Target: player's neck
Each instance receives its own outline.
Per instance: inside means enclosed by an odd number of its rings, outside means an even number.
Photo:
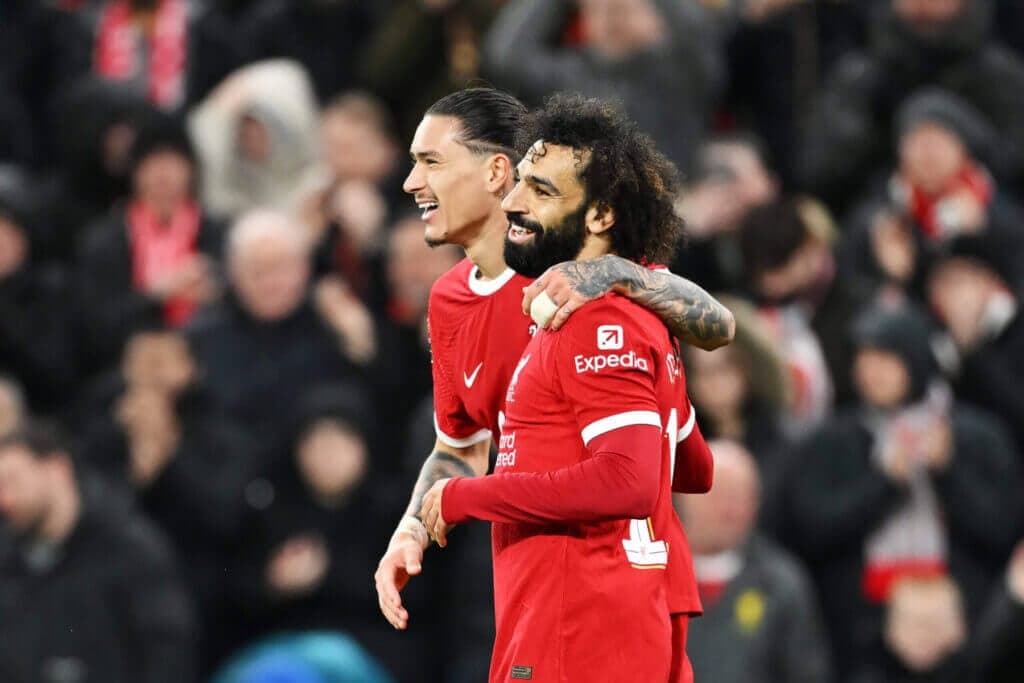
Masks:
[[[595,235],[588,235],[581,250],[574,260],[580,261],[583,260],[588,260],[601,257],[612,253],[610,243],[610,239]]]
[[[465,246],[466,255],[477,267],[484,279],[493,279],[498,277],[508,269],[503,256],[504,242],[508,224],[507,216],[501,211],[497,211],[487,218],[485,223],[474,240]]]

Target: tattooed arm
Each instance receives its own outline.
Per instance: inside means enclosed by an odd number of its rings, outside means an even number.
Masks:
[[[730,311],[695,283],[665,271],[655,271],[617,256],[608,255],[593,259],[561,263],[549,269],[524,291],[524,312],[528,313],[533,299],[545,291],[559,307],[549,325],[554,331],[563,325],[570,315],[582,305],[612,290],[647,308],[660,317],[672,334],[681,341],[707,351],[727,344],[732,340],[735,330],[734,318]]]
[[[418,519],[424,496],[437,480],[459,476],[474,476],[486,474],[489,464],[488,460],[490,441],[489,439],[467,448],[454,448],[436,440],[434,449],[422,467],[405,514]]]
[[[434,450],[426,460],[415,485],[405,515],[399,523],[374,576],[380,609],[386,618],[396,629],[406,629],[408,622],[408,613],[402,604],[400,594],[410,577],[420,573],[423,553],[430,543],[430,538],[419,516],[424,496],[436,481],[453,477],[483,475],[488,471],[490,438],[465,448],[454,448],[439,440],[435,442]]]

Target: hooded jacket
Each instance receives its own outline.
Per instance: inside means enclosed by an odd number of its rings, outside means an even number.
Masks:
[[[297,208],[299,201],[316,187],[322,174],[314,164],[317,127],[317,106],[310,80],[304,69],[296,62],[279,59],[252,64],[233,73],[190,113],[188,126],[203,168],[202,196],[204,203],[216,216],[231,217],[251,208],[268,207],[287,211]],[[238,127],[245,116],[254,119],[264,126],[270,137],[270,150],[267,161],[258,163],[244,159],[238,151]]]

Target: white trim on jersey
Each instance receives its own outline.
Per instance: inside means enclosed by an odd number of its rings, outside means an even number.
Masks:
[[[445,434],[440,428],[435,412],[434,417],[434,424],[437,437],[442,443],[454,448],[466,448],[491,438],[492,435],[490,429],[482,429],[466,438],[458,439]]]
[[[692,432],[695,426],[695,411],[691,402],[690,407],[690,413],[687,422],[678,430],[677,443],[679,443],[687,439]]]
[[[660,429],[662,425],[659,414],[654,411],[638,410],[640,411],[630,411],[609,416],[595,421],[583,428],[581,436],[585,446],[594,438],[603,434],[626,426],[643,425],[655,426]]]
[[[513,269],[508,268],[497,277],[491,280],[484,280],[479,278],[479,268],[474,265],[469,272],[468,281],[469,288],[476,294],[482,296],[490,296],[498,291],[514,277],[516,273]]]

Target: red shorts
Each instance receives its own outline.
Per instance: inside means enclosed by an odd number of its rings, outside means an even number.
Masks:
[[[692,667],[686,653],[686,646],[689,616],[685,614],[677,614],[671,616],[672,630],[672,659],[669,683],[693,683],[694,679]]]

